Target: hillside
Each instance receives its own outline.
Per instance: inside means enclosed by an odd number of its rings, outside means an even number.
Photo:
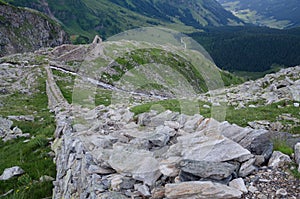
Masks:
[[[264,27],[245,26],[243,27],[230,27],[208,28],[201,32],[188,34],[194,39],[201,44],[209,53],[218,67],[232,72],[241,71],[246,71],[243,76],[251,77],[252,73],[255,76],[260,73],[263,75],[268,72],[276,72],[276,68],[281,67],[293,66],[300,64],[300,54],[298,53],[300,50],[300,28],[296,28],[284,30],[272,29]]]
[[[54,47],[69,42],[68,36],[62,29],[60,25],[45,15],[37,11],[22,8],[18,8],[4,3],[0,1],[0,57],[5,55],[24,52],[33,51],[43,47]]]
[[[140,1],[124,0],[115,0],[111,1],[105,0],[75,0],[77,1],[56,0],[52,1],[40,0],[31,1],[27,0],[6,0],[11,4],[19,6],[25,6],[39,10],[60,21],[68,32],[73,35],[72,40],[78,43],[89,42],[97,34],[101,35],[104,39],[117,33],[130,29],[143,26],[149,26],[158,25],[173,28],[177,30],[186,32],[193,31],[197,28],[201,28],[207,26],[219,26],[243,24],[242,21],[227,11],[214,0],[203,0],[181,1],[180,0],[172,1],[166,0],[162,1],[144,0]]]
[[[67,44],[30,53],[18,54],[0,58],[0,174],[0,195],[9,198],[28,198],[37,199],[51,197],[59,199],[64,198],[132,198],[130,196],[148,198],[178,198],[182,196],[189,198],[196,196],[215,198],[240,198],[244,197],[254,198],[260,194],[274,196],[279,194],[273,188],[286,190],[290,196],[298,197],[300,193],[297,189],[297,165],[291,159],[295,142],[299,141],[299,91],[300,68],[296,67],[283,70],[276,74],[267,76],[263,79],[247,82],[238,86],[231,86],[242,81],[233,75],[217,68],[206,53],[198,45],[181,34],[163,29],[142,29],[138,31],[118,36],[104,42],[97,36],[94,43],[87,45],[71,45]],[[263,180],[251,185],[252,175],[270,181],[267,185]],[[21,167],[9,179],[7,173],[12,166]],[[234,184],[239,182],[244,188],[239,190]],[[256,187],[260,192],[250,192]],[[283,130],[290,133],[276,132]],[[267,164],[270,169],[263,169]],[[232,87],[223,88],[226,84]],[[145,32],[150,33],[143,38]],[[215,92],[216,87],[222,89]]]
[[[299,14],[300,10],[300,0],[290,0],[286,1],[282,0],[266,0],[262,1],[258,0],[218,0],[227,10],[232,12],[236,16],[246,22],[261,26],[266,26],[276,28],[289,28],[296,27],[300,26],[300,18]]]

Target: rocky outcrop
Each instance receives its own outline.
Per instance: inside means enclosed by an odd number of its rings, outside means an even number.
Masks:
[[[33,10],[15,7],[4,3],[0,1],[0,57],[5,55],[24,52],[33,51],[43,47],[54,47],[65,43],[69,43],[68,37],[66,33],[62,30],[59,24],[43,14],[37,11]]]

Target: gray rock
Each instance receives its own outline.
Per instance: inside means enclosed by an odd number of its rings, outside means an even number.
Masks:
[[[170,138],[171,137],[167,134],[163,133],[157,133],[148,138],[150,142],[151,143],[155,146],[157,146],[162,147],[166,145]]]
[[[21,121],[34,121],[34,116],[30,115],[22,115],[18,116],[8,116],[8,119],[12,120]]]
[[[24,170],[18,166],[13,166],[15,167],[7,168],[5,169],[0,177],[0,180],[8,180],[13,177],[15,176],[22,175],[24,172]]]
[[[109,163],[111,167],[119,173],[131,173],[134,179],[143,181],[146,184],[152,186],[155,182],[160,176],[161,174],[159,170],[159,162],[154,158],[152,153],[148,151],[142,150],[129,146],[115,145],[110,155],[108,163]]]
[[[166,176],[173,177],[177,176],[178,175],[180,170],[178,169],[181,158],[179,157],[168,157],[170,158],[161,161],[160,164],[159,168],[161,173]]]
[[[122,183],[120,184],[120,188],[123,189],[132,189],[134,186],[136,182],[135,180],[129,177],[123,177],[122,179]]]
[[[235,179],[230,182],[229,181],[229,186],[238,190],[244,193],[248,193],[248,191],[245,185],[245,183],[243,179],[242,178],[238,178],[236,179]]]
[[[241,177],[245,177],[247,176],[256,170],[257,170],[257,167],[254,166],[255,160],[257,159],[253,158],[251,159],[250,159],[242,164],[239,171],[239,176]]]
[[[258,189],[254,186],[250,185],[248,189],[249,192],[254,193],[258,191]]]
[[[278,189],[276,192],[276,196],[281,197],[286,197],[288,194],[286,190],[287,189],[280,188],[282,189]]]
[[[297,164],[300,164],[300,142],[298,143],[294,146],[295,161]]]
[[[121,175],[116,174],[112,175],[109,179],[110,179],[110,183],[111,187],[110,188],[114,191],[120,191],[121,189],[121,185],[123,181],[122,178],[123,180],[123,176]]]
[[[129,198],[124,195],[120,193],[116,192],[107,192],[102,194],[97,198],[102,199],[127,199]]]
[[[188,160],[184,160],[180,162],[181,170],[180,177],[181,181],[194,181],[202,179],[218,180],[218,181],[230,179],[235,171],[237,170],[237,165],[230,164],[225,162],[218,162],[198,161]]]
[[[172,184],[167,184],[165,187],[165,196],[169,199],[205,199],[209,198],[213,199],[234,198],[239,198],[242,196],[242,192],[238,190],[222,184],[210,182],[211,181],[193,181],[189,182],[185,182]]]
[[[265,161],[265,159],[263,155],[256,155],[255,157],[255,161],[254,165],[257,166],[261,166]]]
[[[8,132],[9,132],[13,124],[13,122],[11,120],[0,117],[0,136],[4,135],[3,136]]]
[[[192,118],[187,121],[184,125],[183,130],[189,133],[190,133],[194,132],[204,119],[204,117],[200,115],[194,115]]]
[[[161,199],[165,198],[165,188],[163,187],[157,187],[153,189],[152,188],[151,194],[152,192],[152,198],[155,199]]]
[[[183,159],[198,161],[219,162],[223,162],[231,160],[237,160],[240,158],[251,155],[249,151],[245,149],[238,144],[229,139],[219,135],[213,136],[206,136],[199,132],[179,137],[178,138],[178,143],[171,146],[166,156],[182,156]]]
[[[22,130],[20,128],[16,127],[14,127],[12,131],[14,133],[12,134],[21,135],[22,134]]]
[[[135,190],[136,190],[142,194],[140,195],[147,197],[151,196],[149,189],[149,187],[145,185],[135,184],[137,185],[134,185]]]
[[[265,159],[265,160],[269,160],[272,154],[273,150],[273,143],[271,142],[269,133],[265,131],[261,130],[257,130],[253,132],[253,134],[257,133],[257,136],[254,137],[249,147],[250,150],[252,154],[259,155],[263,155]]]
[[[179,122],[175,121],[165,121],[164,124],[166,126],[173,129],[177,130],[181,128],[182,126]]]
[[[274,151],[271,158],[270,159],[268,163],[268,166],[274,168],[276,168],[284,166],[286,164],[291,162],[291,160],[289,156],[284,154],[283,153],[278,151]]]

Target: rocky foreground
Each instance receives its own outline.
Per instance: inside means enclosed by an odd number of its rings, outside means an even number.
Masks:
[[[159,114],[155,112],[141,114],[135,119],[132,113],[126,109],[114,109],[101,106],[85,114],[89,125],[76,124],[72,128],[65,123],[60,134],[53,145],[56,152],[57,176],[55,183],[55,198],[191,198],[251,198],[258,196],[262,198],[268,198],[286,196],[290,198],[300,198],[299,180],[294,179],[291,175],[280,169],[292,161],[289,156],[276,151],[272,154],[273,147],[269,139],[270,133],[265,130],[256,130],[249,128],[242,128],[225,122],[220,123],[212,119],[205,119],[200,115],[188,116],[168,111]],[[283,192],[277,192],[281,188]]]
[[[57,122],[56,139],[52,145],[56,154],[57,176],[55,181],[54,198],[211,198],[300,198],[299,180],[295,179],[287,170],[293,160],[288,156],[277,151],[273,152],[273,146],[270,138],[276,134],[263,129],[244,128],[224,122],[221,123],[213,119],[205,118],[200,115],[189,116],[169,111],[158,113],[154,111],[136,116],[127,108],[119,107],[115,105],[110,107],[100,106],[91,110],[65,103],[55,85],[48,82],[48,94],[52,110],[56,113]],[[295,148],[295,161],[299,164],[299,143]]]
[[[46,61],[42,66],[46,73],[48,102],[50,110],[55,113],[57,126],[52,148],[55,153],[55,161],[57,168],[57,175],[54,184],[53,198],[117,198],[228,198],[300,198],[299,179],[295,178],[289,171],[292,167],[298,167],[300,162],[300,142],[299,137],[289,135],[294,144],[295,151],[294,155],[290,157],[277,151],[273,152],[272,138],[286,134],[271,131],[267,128],[243,128],[227,122],[219,122],[210,118],[205,118],[198,114],[191,116],[169,111],[160,113],[153,111],[135,116],[128,108],[121,105],[99,106],[91,110],[74,104],[68,104],[55,82],[49,65]],[[260,106],[285,99],[295,101],[294,107],[299,101],[297,95],[299,84],[299,67],[282,70],[279,74],[269,75],[270,85],[266,79],[262,79],[224,90],[228,97],[228,104],[234,105],[238,108],[243,108],[241,104],[245,106]],[[6,79],[1,80],[5,86],[0,92],[6,93],[11,90],[18,90],[30,94],[30,86],[35,81],[30,72],[36,68],[40,74],[41,68],[37,68],[29,62],[23,63],[22,67],[11,63],[2,63],[3,76],[9,74],[13,80],[25,78],[25,84],[17,80],[13,85]],[[13,116],[1,120],[6,129],[0,129],[1,140],[7,140],[25,136],[19,129],[11,129],[12,124],[11,120],[32,120],[31,116]],[[13,167],[8,169],[1,175],[0,179],[6,179],[11,175],[23,173],[21,168]],[[267,97],[261,104],[255,102],[272,93],[278,97],[270,103]],[[211,99],[205,96],[200,96],[203,100],[214,103],[216,99]],[[255,84],[260,84],[256,89]],[[276,79],[270,80],[277,75]],[[285,81],[286,87],[282,85]]]

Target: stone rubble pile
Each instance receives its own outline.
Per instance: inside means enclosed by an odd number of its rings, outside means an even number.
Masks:
[[[212,98],[206,95],[201,95],[199,98],[200,100],[213,102],[217,103],[225,99],[223,95],[226,95],[226,100],[228,104],[237,107],[235,108],[255,107],[261,105],[261,106],[285,100],[296,101],[294,105],[295,107],[299,107],[300,97],[300,66],[295,66],[297,67],[293,67],[282,69],[278,72],[273,74],[268,74],[264,77],[253,81],[248,81],[240,85],[229,88],[225,88],[225,90],[216,92],[222,93],[219,95],[214,95]],[[256,102],[263,103],[257,105]]]
[[[55,181],[54,198],[240,198],[251,190],[244,180],[248,176],[260,171],[261,167],[268,164],[270,158],[278,160],[277,165],[282,166],[286,164],[280,159],[272,157],[273,146],[269,139],[269,131],[244,128],[224,122],[221,123],[213,119],[204,118],[200,115],[189,116],[169,111],[158,113],[154,111],[141,114],[136,117],[126,108],[100,106],[91,111],[83,111],[78,108],[73,108],[72,114],[65,112],[57,114],[62,122],[57,133],[57,138],[51,146],[56,153],[57,176]],[[70,125],[80,111],[81,117],[80,122]]]
[[[30,134],[28,133],[23,133],[21,129],[16,126],[12,128],[13,124],[13,122],[9,119],[7,119],[0,117],[0,139],[1,139],[5,142],[10,140],[22,137],[29,138],[30,136]]]

